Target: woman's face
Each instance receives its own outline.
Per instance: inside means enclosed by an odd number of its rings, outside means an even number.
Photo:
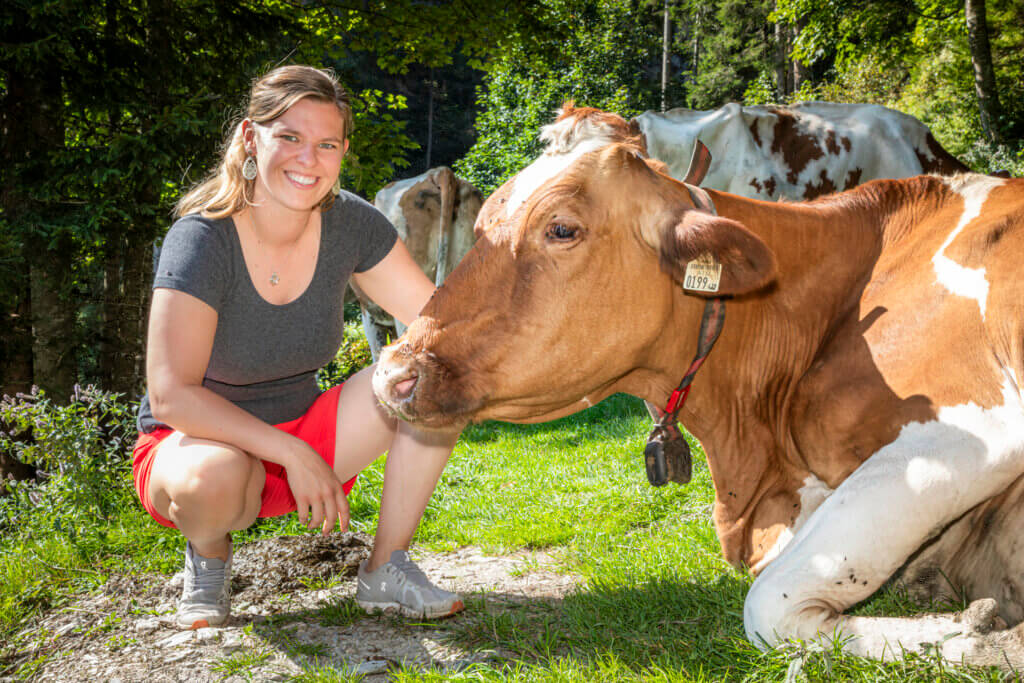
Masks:
[[[340,172],[343,157],[348,147],[348,140],[343,137],[343,119],[335,104],[306,97],[298,101],[282,115],[267,124],[257,124],[246,120],[244,131],[247,152],[256,156],[258,171],[254,191],[254,204],[273,203],[290,210],[307,211],[317,206],[331,189]]]

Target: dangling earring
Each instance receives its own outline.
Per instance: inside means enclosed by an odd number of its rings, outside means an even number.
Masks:
[[[258,169],[255,157],[251,155],[249,155],[243,164],[242,169],[242,176],[247,180],[253,180],[256,178]]]

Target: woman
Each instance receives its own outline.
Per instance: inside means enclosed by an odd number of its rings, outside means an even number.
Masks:
[[[231,531],[248,528],[257,518],[297,511],[300,522],[327,535],[336,523],[344,530],[350,521],[346,497],[359,470],[388,450],[378,528],[372,555],[360,566],[356,599],[365,610],[387,610],[423,618],[447,616],[464,608],[459,596],[433,586],[405,552],[458,435],[418,431],[386,414],[372,395],[370,368],[322,395],[315,384],[315,372],[333,358],[342,341],[343,291],[350,276],[366,294],[408,325],[434,291],[386,219],[361,198],[339,190],[338,178],[353,122],[347,95],[330,73],[306,66],[279,67],[253,84],[246,116],[227,141],[218,170],[178,202],[178,220],[167,233],[155,278],[147,345],[147,393],[140,405],[133,472],[143,506],[162,525],[177,527],[186,538],[185,583],[177,614],[178,625],[189,629],[223,623],[230,611]]]

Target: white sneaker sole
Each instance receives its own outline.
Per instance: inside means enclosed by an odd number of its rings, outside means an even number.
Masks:
[[[455,601],[448,610],[440,609],[430,609],[418,611],[395,602],[374,602],[356,599],[357,604],[368,614],[382,614],[391,615],[400,614],[405,617],[427,619],[436,619],[448,617],[464,610],[464,603],[460,600]]]

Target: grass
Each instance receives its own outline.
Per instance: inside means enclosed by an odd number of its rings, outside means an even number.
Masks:
[[[742,623],[743,600],[752,578],[724,563],[710,519],[713,491],[703,452],[694,447],[694,479],[686,486],[650,487],[643,471],[642,450],[651,423],[639,400],[617,395],[583,413],[553,423],[530,426],[489,423],[470,427],[462,436],[415,539],[418,546],[443,551],[471,544],[497,554],[526,547],[544,549],[559,562],[559,569],[583,577],[581,589],[554,603],[538,602],[491,613],[480,596],[470,596],[466,615],[439,624],[453,642],[470,651],[493,651],[509,655],[453,672],[406,669],[391,674],[395,681],[821,681],[998,681],[1002,673],[980,670],[956,670],[923,655],[888,664],[854,658],[808,643],[762,653],[745,640]],[[13,639],[30,615],[100,582],[107,571],[175,571],[180,560],[180,538],[150,522],[136,506],[127,506],[107,524],[102,547],[95,540],[68,545],[60,536],[0,541],[0,640]],[[362,475],[350,499],[354,528],[373,533],[383,471],[381,460]],[[296,653],[308,663],[298,681],[358,681],[352,670],[332,666],[308,648]],[[313,609],[303,617],[326,626],[345,627],[365,618],[350,600]],[[924,609],[889,589],[858,608],[858,613],[915,614]],[[239,536],[239,541],[303,531],[293,516],[262,522]],[[238,675],[259,665],[264,651],[237,654],[217,664],[222,675]],[[272,619],[259,634],[271,645],[279,628]],[[102,569],[90,575],[92,561]]]

